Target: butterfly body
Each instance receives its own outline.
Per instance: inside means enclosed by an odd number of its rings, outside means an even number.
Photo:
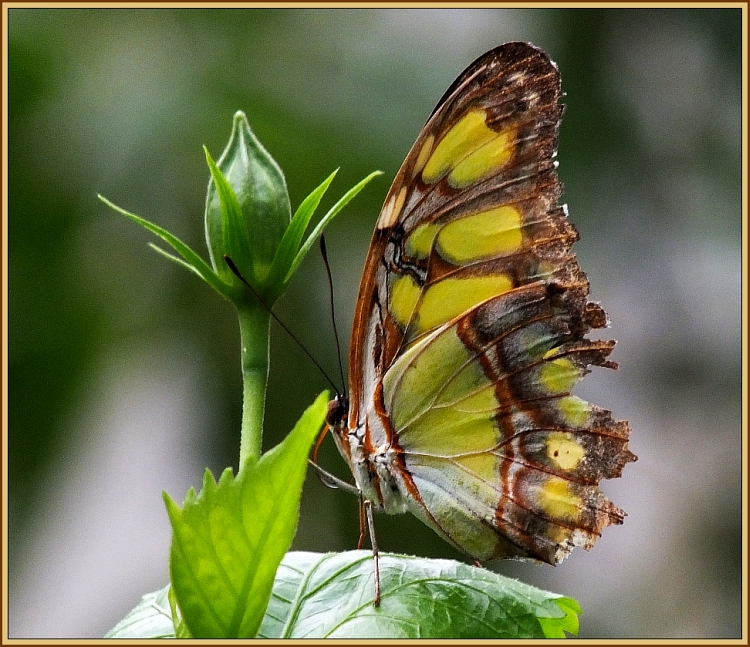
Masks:
[[[612,420],[611,414],[570,394],[571,388],[593,365],[616,368],[607,358],[615,342],[586,340],[589,329],[606,327],[607,317],[598,305],[588,302],[588,281],[570,248],[579,236],[558,201],[561,191],[554,159],[562,109],[558,69],[541,50],[525,43],[509,43],[486,53],[464,71],[441,99],[396,176],[376,225],[359,290],[349,359],[350,399],[337,401],[328,418],[338,449],[350,466],[360,495],[375,509],[389,513],[412,512],[446,540],[475,559],[526,558],[557,564],[576,546],[591,547],[605,525],[622,523],[624,514],[597,489],[600,479],[619,476],[624,465],[636,457],[627,449],[628,422]]]

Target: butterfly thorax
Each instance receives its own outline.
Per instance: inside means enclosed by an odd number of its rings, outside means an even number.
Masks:
[[[388,443],[371,443],[370,438],[385,438],[384,429],[376,429],[382,424],[376,415],[372,424],[367,417],[364,423],[351,425],[348,397],[338,394],[329,404],[326,419],[340,453],[348,463],[354,477],[355,483],[363,498],[371,502],[373,509],[391,514],[397,514],[407,511],[407,502],[404,498],[399,487],[398,466],[399,452]]]

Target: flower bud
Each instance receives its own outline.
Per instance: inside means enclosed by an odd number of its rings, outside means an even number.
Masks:
[[[247,281],[261,293],[265,291],[264,283],[279,245],[291,219],[290,202],[284,177],[280,168],[254,135],[243,112],[235,113],[231,137],[217,164],[210,163],[213,178],[209,182],[205,214],[207,244],[214,269],[226,283],[238,282],[224,260],[224,255],[229,256]]]

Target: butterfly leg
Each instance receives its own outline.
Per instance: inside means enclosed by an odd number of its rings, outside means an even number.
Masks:
[[[314,469],[319,480],[324,485],[332,489],[341,489],[356,495],[359,496],[360,493],[358,488],[338,478],[321,467],[312,459],[308,459],[308,464]]]
[[[360,509],[361,516],[360,517],[362,524],[363,516],[366,518],[367,526],[369,532],[374,562],[375,576],[375,594],[373,602],[373,606],[378,607],[380,604],[381,591],[380,586],[379,561],[379,550],[377,544],[374,527],[374,523],[371,502],[368,500],[360,499],[361,504]],[[364,537],[364,527],[361,527],[360,544],[360,548]]]
[[[373,556],[375,573],[375,594],[373,602],[373,606],[378,607],[380,604],[380,587],[379,564],[379,552],[375,535],[371,503],[370,501],[360,497],[360,535],[357,548],[361,549],[364,543],[365,531],[369,531]]]
[[[363,546],[366,532],[366,520],[365,505],[365,501],[360,494],[359,501],[359,528],[360,532],[357,546],[357,550],[361,550]]]

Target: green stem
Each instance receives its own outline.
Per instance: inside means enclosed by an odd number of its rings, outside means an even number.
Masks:
[[[238,312],[241,337],[241,364],[243,379],[243,407],[240,452],[240,472],[249,458],[253,464],[261,457],[265,398],[268,377],[269,355],[269,336],[270,314],[256,302],[242,305]]]

